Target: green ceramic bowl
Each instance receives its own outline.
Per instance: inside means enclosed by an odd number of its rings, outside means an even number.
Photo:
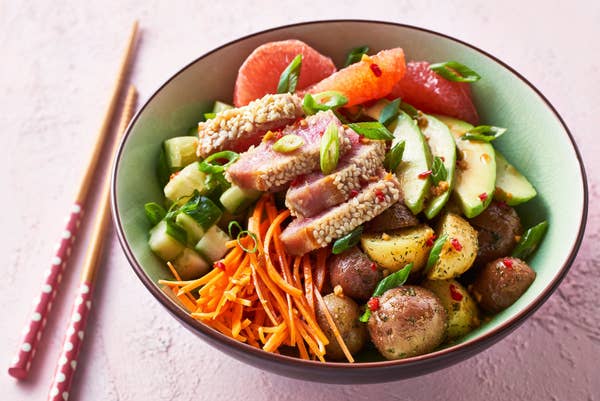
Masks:
[[[468,44],[444,35],[416,27],[384,22],[342,20],[310,22],[276,28],[239,39],[203,55],[173,75],[145,103],[127,130],[114,165],[112,192],[113,215],[119,238],[128,259],[141,281],[166,309],[187,328],[222,351],[250,364],[280,374],[308,380],[342,383],[390,381],[431,372],[470,357],[504,337],[526,319],[548,298],[567,272],[580,245],[587,215],[587,186],[582,161],[572,137],[560,116],[543,95],[518,73],[491,55]],[[551,223],[546,238],[530,263],[537,273],[535,282],[517,302],[456,344],[429,354],[397,361],[367,361],[354,364],[305,361],[292,357],[267,353],[230,339],[188,316],[180,306],[162,292],[156,283],[161,278],[171,278],[163,263],[147,247],[148,226],[142,206],[149,201],[161,201],[161,189],[155,177],[157,157],[161,142],[167,138],[185,134],[210,107],[215,99],[230,101],[238,68],[252,50],[265,42],[298,37],[342,65],[348,49],[367,43],[373,51],[401,46],[409,59],[437,61],[457,60],[471,67],[483,77],[473,88],[474,99],[483,123],[510,128],[509,132],[494,143],[505,156],[532,181],[540,195],[519,209],[525,227],[546,218]]]

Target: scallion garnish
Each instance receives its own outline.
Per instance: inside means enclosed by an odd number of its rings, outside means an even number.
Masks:
[[[508,129],[499,127],[487,125],[481,125],[467,131],[461,138],[463,140],[474,140],[481,141],[490,142],[496,139],[505,133]]]
[[[337,255],[349,249],[358,244],[361,235],[364,228],[361,225],[348,234],[336,240],[333,245],[332,249],[332,253]]]
[[[430,65],[430,69],[447,80],[454,82],[475,82],[482,78],[474,71],[468,67],[462,64],[455,61],[447,61],[449,62],[438,63]]]
[[[166,232],[169,236],[173,238],[182,244],[187,244],[187,232],[181,227],[176,224],[174,220],[170,218],[165,218],[166,226]]]
[[[238,236],[233,234],[233,229],[237,227],[238,233],[243,231],[243,229],[241,225],[237,221],[233,220],[228,225],[228,233],[230,238],[233,238]]]
[[[216,117],[216,113],[211,112],[209,113],[204,113],[204,116],[205,120],[209,120],[214,118]]]
[[[444,245],[448,238],[448,234],[444,234],[435,241],[431,249],[427,262],[424,272],[425,273],[436,263],[440,256],[441,251]]]
[[[219,173],[224,171],[226,167],[232,164],[239,158],[239,154],[235,152],[231,151],[222,151],[213,154],[209,156],[200,163],[199,166],[200,171],[207,173]],[[217,161],[223,159],[228,161],[224,164],[212,164],[213,161]]]
[[[402,160],[403,153],[405,148],[405,141],[401,141],[394,145],[386,155],[384,161],[384,166],[387,170],[391,172],[395,172]]]
[[[277,87],[277,93],[293,93],[295,90],[299,79],[300,71],[302,63],[302,54],[298,54],[286,68],[282,73]]]
[[[419,116],[419,111],[413,106],[408,103],[404,102],[400,102],[399,109],[403,111],[407,114],[408,114],[410,118],[414,120],[418,120]]]
[[[305,142],[303,138],[297,135],[293,134],[289,134],[282,137],[278,140],[272,145],[273,150],[280,153],[288,153],[293,151],[303,146]]]
[[[378,122],[361,122],[357,123],[351,123],[347,125],[358,134],[366,138],[376,140],[391,140],[394,138],[392,134],[382,123]]]
[[[304,97],[302,106],[304,111],[307,115],[313,115],[320,111],[324,111],[338,108],[348,103],[348,99],[341,93],[336,91],[326,91],[315,94],[306,94]]]
[[[516,247],[512,253],[512,256],[521,259],[525,259],[535,251],[539,245],[545,234],[549,225],[547,221],[544,221],[530,228],[524,233]]]
[[[154,202],[145,203],[144,207],[145,213],[151,225],[154,226],[160,222],[167,214],[166,210],[160,205]]]
[[[340,148],[338,126],[332,121],[327,128],[321,139],[320,154],[320,167],[322,172],[326,175],[334,171],[337,166],[339,159],[339,146]]]
[[[250,231],[246,230],[243,230],[238,233],[236,240],[239,246],[247,253],[254,253],[257,251],[258,243],[257,235]],[[254,244],[253,248],[249,249],[244,246],[241,241],[241,239],[244,235],[251,237],[254,243]]]
[[[370,49],[368,46],[362,46],[351,49],[352,50],[348,53],[346,61],[345,66],[346,67],[357,62],[361,60],[363,55],[367,54]]]
[[[375,290],[373,294],[372,298],[379,297],[383,294],[390,289],[398,287],[404,284],[408,278],[411,270],[413,266],[413,263],[409,263],[403,268],[391,274],[380,281]],[[365,311],[359,320],[364,323],[368,322],[369,318],[371,314],[371,310],[367,307]]]
[[[432,171],[431,177],[434,184],[437,185],[441,181],[447,180],[448,172],[443,162],[439,156],[435,156],[433,160],[431,171]]]
[[[385,106],[382,110],[379,117],[378,121],[385,125],[387,124],[394,118],[398,115],[399,108],[401,101],[399,97]]]

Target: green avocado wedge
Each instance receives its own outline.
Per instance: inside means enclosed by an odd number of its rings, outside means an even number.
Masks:
[[[532,185],[514,166],[510,164],[502,154],[496,150],[495,156],[496,160],[496,187],[494,197],[497,200],[502,201],[511,206],[517,205],[526,202],[535,197],[537,193],[535,189]]]
[[[431,181],[427,175],[419,177],[423,173],[425,173],[431,169],[432,158],[430,150],[428,145],[416,122],[405,113],[400,111],[396,120],[392,125],[394,138],[392,142],[392,146],[402,141],[405,141],[405,147],[401,162],[396,171],[397,176],[404,194],[404,201],[406,205],[415,216],[423,210],[424,202],[425,198],[429,192]]]
[[[444,181],[447,186],[446,190],[439,194],[427,200],[424,209],[424,213],[428,219],[432,219],[440,212],[447,202],[455,183],[456,147],[454,139],[448,127],[438,119],[430,115],[426,115],[428,122],[427,126],[422,131],[427,141],[433,157],[440,157],[447,172],[447,177]]]
[[[473,218],[485,210],[492,200],[495,188],[496,178],[496,161],[494,148],[490,143],[470,140],[463,140],[462,136],[474,126],[456,119],[443,116],[436,117],[448,126],[454,138],[458,152],[459,166],[456,171],[456,183],[453,191],[463,212],[467,218]]]

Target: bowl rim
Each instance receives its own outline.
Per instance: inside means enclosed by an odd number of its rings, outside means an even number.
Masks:
[[[574,261],[583,239],[588,216],[588,184],[583,160],[571,132],[563,119],[555,108],[539,89],[513,68],[493,55],[477,47],[455,37],[422,27],[397,22],[363,19],[325,19],[307,21],[277,26],[243,36],[223,44],[199,56],[181,68],[157,88],[133,117],[122,138],[112,164],[111,181],[111,213],[119,241],[129,263],[143,284],[162,305],[175,317],[188,328],[198,333],[213,346],[218,343],[253,356],[271,363],[291,364],[298,368],[308,368],[341,371],[362,369],[367,370],[396,367],[429,362],[461,352],[471,355],[477,352],[476,347],[493,345],[521,324],[542,305],[556,289],[567,273]],[[568,256],[551,282],[522,310],[505,322],[490,331],[472,339],[426,354],[403,359],[353,363],[345,362],[325,362],[306,360],[295,357],[267,352],[230,338],[194,319],[173,302],[168,296],[157,287],[152,279],[147,275],[135,256],[125,237],[124,229],[120,218],[116,191],[118,171],[124,148],[134,125],[145,109],[159,93],[177,77],[196,63],[224,48],[253,37],[278,30],[307,25],[333,23],[360,23],[384,25],[411,29],[453,41],[469,48],[501,65],[537,94],[558,120],[566,133],[578,161],[582,182],[583,200],[578,234],[572,245]]]

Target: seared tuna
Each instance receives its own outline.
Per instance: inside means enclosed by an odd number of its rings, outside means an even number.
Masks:
[[[226,169],[226,179],[244,189],[253,189],[261,191],[280,190],[283,186],[301,175],[307,174],[319,168],[321,138],[328,125],[333,121],[338,127],[338,132],[340,140],[340,156],[351,148],[351,137],[356,134],[348,128],[343,128],[342,124],[331,111],[321,112],[286,127],[281,134],[282,136],[293,134],[302,138],[303,144],[298,148],[290,152],[278,152],[273,149],[273,144],[278,140],[278,136],[274,135],[265,136],[259,145],[240,155],[239,159]]]
[[[316,249],[324,247],[334,240],[347,234],[363,223],[374,218],[400,199],[400,185],[396,178],[393,174],[386,174],[382,169],[378,174],[378,180],[367,185],[357,195],[346,202],[322,212],[316,216],[307,218],[297,218],[288,225],[281,234],[281,239],[289,253],[293,255],[301,255]]]
[[[320,172],[314,172],[304,178],[300,177],[291,184],[286,196],[286,205],[294,216],[311,217],[326,209],[346,201],[352,196],[357,194],[363,184],[381,168],[385,155],[385,143],[381,141],[372,141],[366,144],[356,143],[349,152],[344,155],[335,171],[326,176]]]
[[[197,153],[201,157],[205,157],[215,152],[225,150],[232,150],[238,152],[246,151],[250,146],[258,144],[265,133],[269,130],[283,127],[291,123],[303,115],[302,100],[294,94],[281,94],[267,95],[243,107],[225,110],[205,122],[200,122],[198,126],[199,142]]]

